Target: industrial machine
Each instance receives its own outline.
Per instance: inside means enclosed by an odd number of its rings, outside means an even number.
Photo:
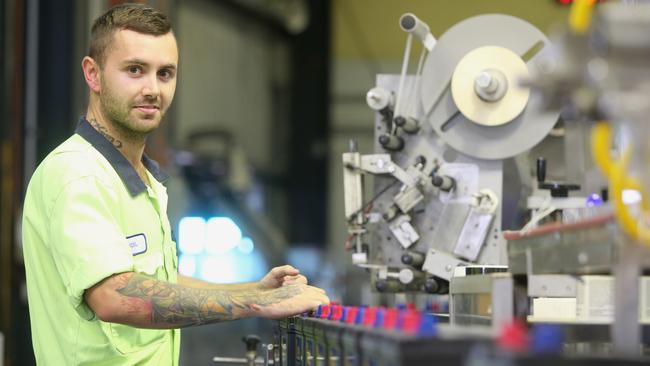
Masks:
[[[649,294],[649,278],[645,276],[650,266],[648,223],[648,125],[650,106],[647,95],[650,78],[649,68],[650,43],[644,35],[650,30],[650,3],[603,4],[593,13],[593,2],[581,1],[574,5],[567,32],[558,36],[550,66],[541,76],[530,81],[530,85],[541,91],[545,105],[552,110],[561,104],[576,122],[590,129],[592,157],[608,181],[611,204],[603,210],[588,211],[576,218],[552,225],[541,226],[534,231],[509,233],[510,270],[514,273],[526,273],[528,278],[528,293],[534,300],[530,321],[561,324],[575,333],[582,333],[581,342],[593,341],[616,353],[631,356],[648,355]],[[549,304],[555,311],[546,311]]]
[[[425,293],[447,293],[456,267],[473,265],[505,267],[507,263],[506,242],[503,237],[503,169],[505,160],[527,151],[542,140],[559,121],[559,109],[537,109],[529,86],[522,86],[520,80],[534,78],[545,67],[543,55],[549,50],[549,41],[543,33],[525,21],[507,15],[491,14],[469,18],[451,27],[436,41],[425,24],[412,14],[404,14],[399,24],[408,35],[402,75],[377,75],[377,85],[367,93],[367,104],[378,112],[375,122],[375,154],[361,154],[351,145],[351,151],[343,155],[345,207],[349,235],[347,245],[352,251],[353,264],[371,269],[373,287],[380,292],[419,291]],[[415,76],[406,73],[413,37],[422,41],[422,54]],[[362,179],[364,174],[374,174],[374,195],[365,203]]]
[[[400,17],[400,26],[408,35],[401,75],[377,75],[377,85],[367,93],[367,104],[376,112],[374,153],[361,154],[353,143],[343,157],[345,212],[349,233],[346,243],[355,265],[369,270],[373,290],[386,294],[449,294],[449,321],[432,309],[403,304],[395,307],[334,305],[320,307],[317,313],[280,321],[277,330],[276,352],[266,364],[299,365],[421,365],[435,363],[448,365],[647,364],[650,351],[650,279],[644,276],[650,268],[650,206],[647,195],[650,190],[648,131],[650,72],[650,4],[600,4],[594,13],[594,1],[579,0],[573,5],[568,30],[552,42],[533,26],[517,18],[496,14],[476,16],[454,25],[436,40],[426,25],[411,13]],[[529,223],[507,230],[505,201],[510,192],[504,188],[504,161],[527,152],[547,136],[560,130],[591,136],[591,154],[602,174],[585,174],[581,181],[558,182],[546,179],[547,160],[537,158],[535,173],[530,175],[532,194],[525,198]],[[407,74],[413,39],[422,42],[422,54],[415,74]],[[374,192],[364,192],[363,177],[374,176]],[[578,156],[566,154],[567,165]]]
[[[650,104],[647,100],[649,44],[645,35],[650,28],[650,4],[601,4],[592,25],[593,1],[575,1],[568,30],[551,43],[545,35],[522,20],[495,14],[477,16],[456,24],[435,41],[427,26],[410,13],[402,16],[399,23],[408,36],[402,75],[378,75],[377,86],[367,93],[368,106],[377,111],[375,154],[362,154],[353,147],[343,155],[345,207],[353,264],[370,269],[373,289],[386,293],[449,293],[449,314],[451,327],[488,326],[497,334],[518,319],[534,324],[559,325],[563,331],[565,352],[571,354],[647,356],[650,339],[650,279],[642,275],[650,267],[647,193],[649,178],[647,142]],[[591,154],[603,175],[594,174],[584,161],[577,167],[585,173],[580,182],[546,181],[547,162],[542,156],[536,161],[536,175],[531,177],[532,195],[526,198],[528,223],[514,230],[507,230],[505,200],[509,192],[504,189],[504,161],[526,152],[558,129],[583,139],[591,133]],[[423,52],[414,76],[406,73],[413,35],[423,43]],[[374,175],[374,193],[364,202],[362,176]],[[566,154],[564,163],[568,166],[580,155]]]

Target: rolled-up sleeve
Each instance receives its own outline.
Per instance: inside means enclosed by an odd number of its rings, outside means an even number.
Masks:
[[[120,229],[119,220],[119,205],[116,194],[112,188],[94,177],[88,176],[69,182],[55,199],[50,215],[49,229],[51,250],[56,266],[65,286],[70,301],[79,315],[85,319],[92,319],[95,314],[86,304],[83,297],[85,290],[114,274],[133,270],[133,258],[126,240],[126,236]]]

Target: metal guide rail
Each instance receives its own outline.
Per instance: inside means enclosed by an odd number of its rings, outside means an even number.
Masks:
[[[443,365],[546,365],[648,365],[648,359],[633,359],[587,356],[567,356],[560,353],[549,353],[542,349],[515,350],[504,347],[503,335],[495,336],[493,332],[486,329],[450,327],[446,324],[431,324],[436,329],[427,335],[421,335],[403,328],[404,322],[387,326],[365,325],[361,322],[346,322],[345,316],[335,319],[325,319],[303,316],[279,320],[275,331],[275,335],[278,346],[272,360],[267,364],[289,366],[396,366]]]

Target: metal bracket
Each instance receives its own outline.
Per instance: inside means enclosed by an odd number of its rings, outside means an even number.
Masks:
[[[470,263],[457,258],[452,255],[442,251],[434,249],[431,249],[427,254],[422,269],[436,276],[449,281],[453,276],[455,267],[462,265],[470,265]]]

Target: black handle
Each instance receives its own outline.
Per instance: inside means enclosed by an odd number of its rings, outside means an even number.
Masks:
[[[542,183],[545,181],[546,171],[546,161],[544,157],[537,157],[536,168],[537,183]]]
[[[246,345],[246,348],[248,352],[257,350],[257,347],[261,340],[259,336],[252,334],[254,335],[248,335],[243,337],[242,340]]]

